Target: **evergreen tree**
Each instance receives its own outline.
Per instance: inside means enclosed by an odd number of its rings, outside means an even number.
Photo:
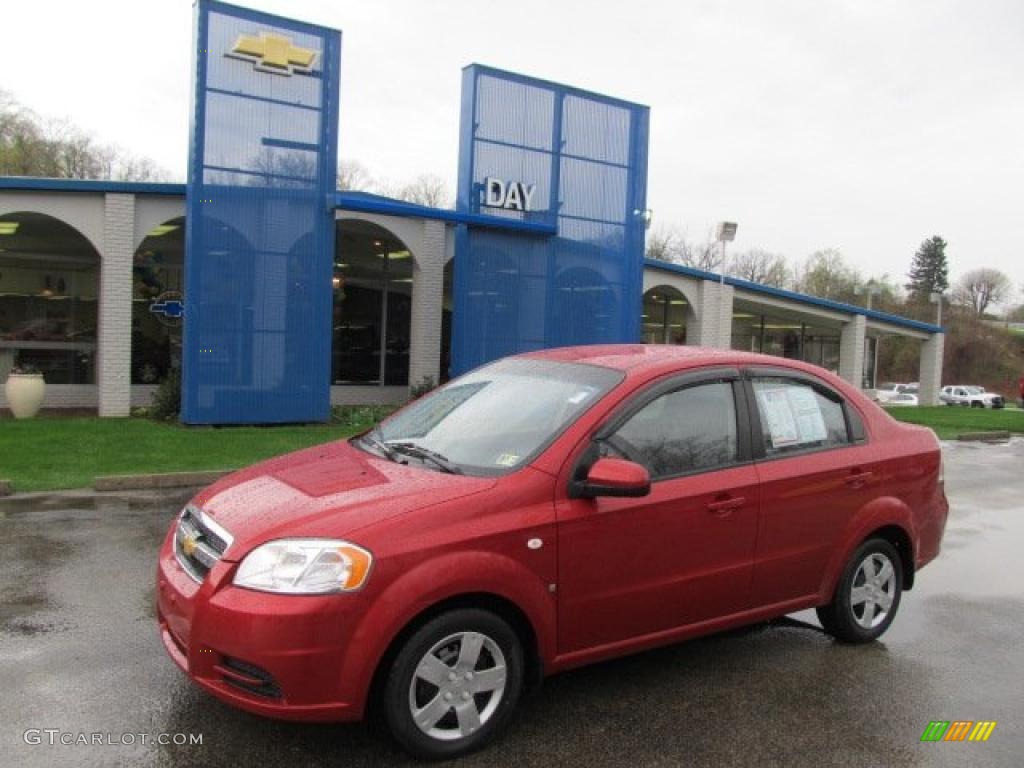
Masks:
[[[945,254],[946,242],[940,237],[936,235],[922,242],[914,256],[908,276],[909,280],[906,287],[913,301],[922,302],[927,301],[932,292],[944,292],[949,288],[948,273],[948,262]]]

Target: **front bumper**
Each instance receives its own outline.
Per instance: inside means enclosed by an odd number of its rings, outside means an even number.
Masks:
[[[196,684],[222,701],[253,713],[279,719],[310,721],[349,721],[361,718],[366,693],[346,684],[342,672],[345,651],[349,646],[354,611],[359,600],[350,600],[348,595],[304,596],[277,595],[239,588],[231,583],[237,563],[221,561],[214,566],[201,584],[190,578],[175,559],[169,536],[160,552],[157,577],[157,616],[163,645],[172,659]]]

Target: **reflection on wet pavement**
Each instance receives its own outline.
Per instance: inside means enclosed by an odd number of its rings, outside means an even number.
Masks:
[[[813,612],[552,677],[525,705],[507,736],[489,750],[461,761],[462,766],[772,765],[955,766],[1019,765],[1024,744],[1024,645],[1019,641],[1024,619],[1024,440],[1001,446],[947,445],[946,484],[953,508],[941,557],[921,573],[913,591],[905,596],[894,625],[881,642],[858,648],[836,645],[819,630]],[[153,622],[153,578],[157,548],[182,499],[167,503],[112,502],[81,508],[11,509],[1,510],[0,607],[0,749],[4,764],[23,766],[79,765],[206,766],[231,765],[290,766],[407,764],[403,755],[362,725],[303,725],[268,721],[233,710],[194,689],[166,657]],[[22,738],[26,728],[52,728],[71,733],[202,733],[202,746],[30,746]],[[997,720],[999,724],[987,744],[920,743],[920,735],[930,720]]]

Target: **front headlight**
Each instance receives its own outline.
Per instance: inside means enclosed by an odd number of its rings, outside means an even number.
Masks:
[[[292,594],[316,594],[358,590],[366,581],[372,562],[372,555],[367,550],[345,541],[321,539],[283,539],[265,543],[252,551],[244,558],[234,577],[234,585],[262,591]]]

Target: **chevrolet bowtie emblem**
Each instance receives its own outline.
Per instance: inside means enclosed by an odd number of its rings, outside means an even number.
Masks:
[[[235,58],[251,61],[256,69],[263,71],[289,76],[295,72],[306,73],[311,71],[318,55],[319,51],[293,45],[291,39],[284,36],[260,32],[259,35],[240,35],[228,55]]]
[[[186,556],[190,557],[194,554],[198,547],[198,541],[196,536],[192,535],[185,538],[182,542],[182,550]]]

